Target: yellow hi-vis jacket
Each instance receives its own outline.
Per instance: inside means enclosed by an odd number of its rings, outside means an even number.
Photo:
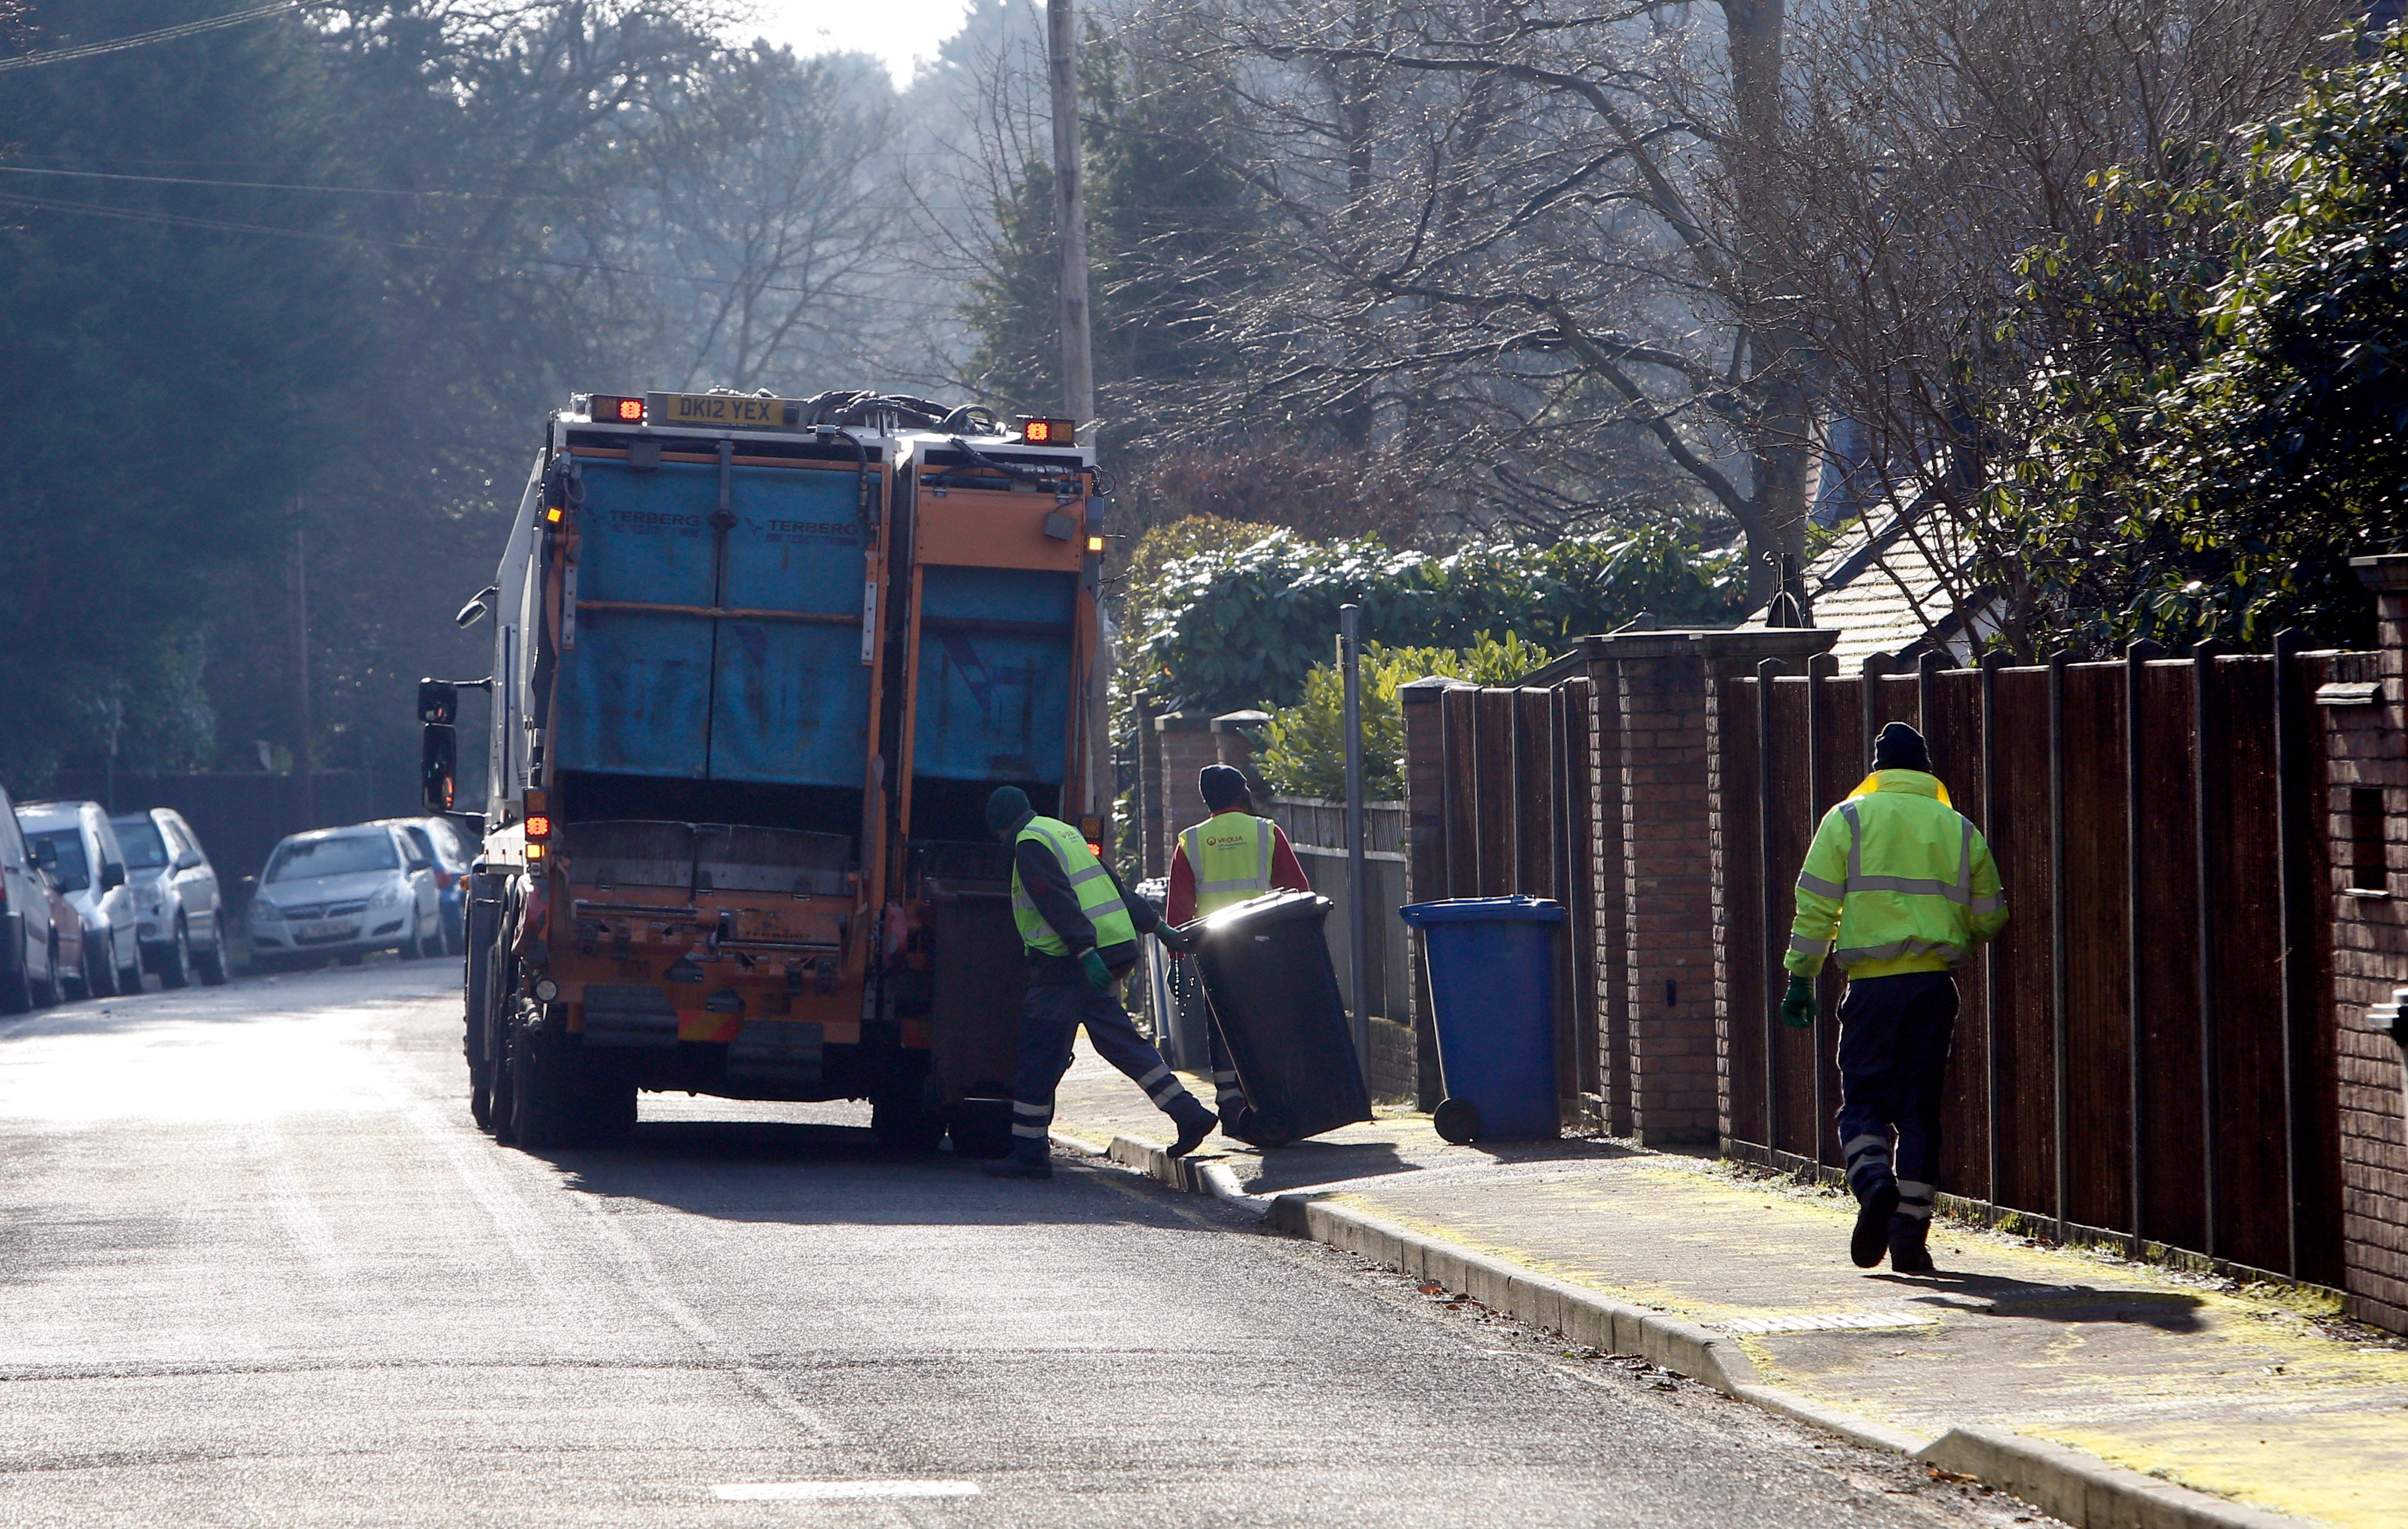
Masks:
[[[2009,916],[1989,846],[1972,823],[1948,805],[1938,779],[1920,770],[1878,771],[1854,794],[1824,815],[1797,881],[1795,922],[1784,966],[1795,975],[1813,976],[1830,953],[1852,979],[1946,970],[2005,926]]]
[[[1095,927],[1096,949],[1132,942],[1137,938],[1133,921],[1108,871],[1074,826],[1040,815],[1031,817],[1015,836],[1015,843],[1034,840],[1046,846],[1059,864],[1082,910]],[[1076,953],[1047,922],[1025,889],[1016,864],[1010,880],[1011,906],[1017,928],[1025,945],[1046,955],[1066,956]]]
[[[1271,821],[1235,811],[1222,812],[1183,831],[1181,837],[1195,881],[1196,915],[1199,918],[1271,890],[1275,828]]]

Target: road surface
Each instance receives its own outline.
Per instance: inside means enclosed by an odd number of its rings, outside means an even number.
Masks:
[[[1050,1183],[996,1183],[954,1159],[882,1157],[850,1107],[770,1107],[650,1095],[632,1148],[540,1158],[492,1145],[466,1115],[453,965],[433,961],[241,981],[226,988],[76,1005],[0,1024],[0,1524],[994,1525],[1709,1525],[1798,1529],[2012,1522],[2031,1511],[1828,1439],[1632,1364],[1577,1355],[1326,1249],[1257,1231],[1109,1169],[1068,1168]]]

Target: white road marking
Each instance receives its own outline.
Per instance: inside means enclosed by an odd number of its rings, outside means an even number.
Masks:
[[[712,1487],[713,1495],[724,1501],[833,1501],[957,1498],[981,1495],[981,1488],[973,1482],[963,1480],[860,1480],[853,1481],[816,1481],[723,1484]]]

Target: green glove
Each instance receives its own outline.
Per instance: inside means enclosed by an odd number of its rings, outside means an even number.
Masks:
[[[1111,982],[1111,975],[1096,950],[1089,949],[1080,954],[1078,958],[1088,984],[1098,992],[1108,991]]]
[[[1817,1009],[1814,979],[1801,975],[1792,975],[1781,1009],[1783,1023],[1793,1028],[1811,1028],[1815,1021]]]

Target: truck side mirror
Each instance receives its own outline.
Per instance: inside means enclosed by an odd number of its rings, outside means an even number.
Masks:
[[[125,885],[127,878],[126,867],[120,862],[105,862],[101,868],[99,886],[104,893]]]
[[[490,612],[490,601],[498,597],[497,586],[489,586],[464,605],[454,617],[455,626],[466,628]]]
[[[452,682],[423,678],[418,684],[418,718],[423,723],[451,725],[456,722],[458,686]]]
[[[448,813],[452,809],[457,763],[456,729],[448,722],[429,722],[423,729],[422,752],[422,793],[423,804],[431,813]]]

